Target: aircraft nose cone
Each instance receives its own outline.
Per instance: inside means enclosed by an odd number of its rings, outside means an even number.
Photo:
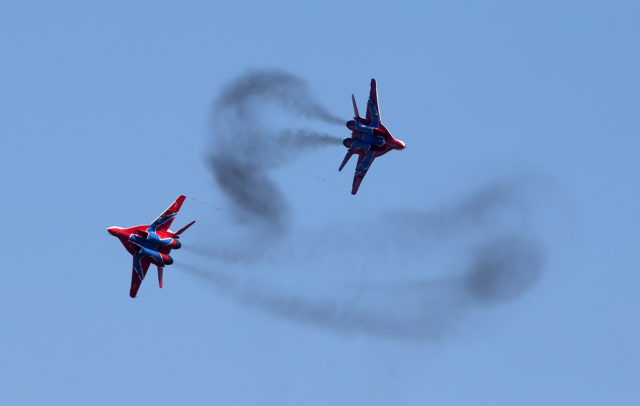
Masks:
[[[117,230],[119,230],[115,227],[110,227],[106,230],[113,236],[118,236]]]

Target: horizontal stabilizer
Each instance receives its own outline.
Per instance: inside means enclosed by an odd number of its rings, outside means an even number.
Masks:
[[[352,150],[348,150],[339,168],[339,171],[341,171],[354,153]]]

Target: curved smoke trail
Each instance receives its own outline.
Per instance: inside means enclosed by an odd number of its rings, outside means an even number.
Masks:
[[[215,103],[212,124],[214,143],[210,159],[211,168],[219,186],[243,214],[266,223],[268,227],[285,228],[283,215],[287,208],[287,203],[281,191],[269,176],[268,171],[283,164],[293,151],[316,148],[331,145],[340,145],[342,138],[311,130],[286,128],[270,131],[261,120],[261,111],[274,105],[280,107],[292,114],[322,121],[332,124],[343,124],[342,120],[330,113],[312,99],[304,81],[288,73],[279,71],[261,71],[247,74],[230,83]]]
[[[393,216],[380,216],[391,220],[373,229],[369,224],[349,225],[358,228],[359,235],[367,236],[358,252],[367,252],[377,236],[383,235],[384,244],[375,244],[377,257],[392,258],[402,250],[418,259],[424,257],[425,248],[447,243],[452,246],[448,255],[463,260],[458,270],[440,277],[407,278],[401,283],[377,283],[364,276],[343,284],[341,296],[313,296],[304,291],[268,287],[226,272],[185,265],[186,270],[208,282],[219,292],[244,305],[294,321],[340,331],[395,338],[438,339],[445,335],[475,307],[511,301],[528,291],[541,276],[544,255],[540,244],[526,233],[516,232],[507,219],[515,212],[522,216],[519,193],[513,184],[496,183],[486,186],[438,211],[396,210]],[[326,134],[290,129],[267,131],[260,125],[261,106],[277,105],[294,115],[342,124],[341,120],[320,107],[309,95],[304,81],[287,73],[275,71],[261,71],[245,75],[230,83],[216,102],[212,121],[214,137],[213,150],[210,154],[210,166],[221,189],[244,214],[276,233],[284,234],[284,218],[288,205],[283,193],[267,171],[284,163],[280,150],[284,139],[288,148],[309,149],[340,143],[340,138]],[[332,239],[323,238],[323,233],[348,235],[349,230],[341,230],[339,224],[333,224],[312,234],[323,244],[315,244],[308,235],[300,236],[295,251],[305,252],[305,245],[322,246],[334,256],[340,255],[342,239],[331,248]],[[260,261],[259,257],[240,251],[225,253],[218,247],[198,250],[200,254],[223,262]],[[303,255],[329,255],[310,251]],[[347,238],[349,244],[357,246],[358,242]]]

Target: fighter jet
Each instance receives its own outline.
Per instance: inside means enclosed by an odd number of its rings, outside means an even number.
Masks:
[[[179,235],[196,222],[193,221],[174,233],[169,228],[186,197],[182,195],[176,199],[174,203],[149,225],[141,225],[129,228],[115,227],[106,228],[108,232],[119,239],[126,249],[133,257],[132,276],[131,280],[130,297],[134,299],[150,265],[153,264],[157,266],[158,273],[159,287],[162,288],[163,282],[163,269],[165,265],[170,265],[174,262],[169,254],[172,249],[179,249],[182,244],[178,241]]]
[[[352,100],[354,111],[354,120],[347,121],[346,125],[352,132],[351,137],[343,140],[343,144],[348,150],[338,170],[341,171],[353,154],[359,155],[354,176],[351,194],[356,194],[362,181],[374,159],[385,154],[391,150],[401,150],[405,148],[405,143],[394,138],[389,131],[380,121],[380,115],[378,103],[376,80],[371,78],[370,93],[367,105],[366,118],[360,118],[354,94]]]

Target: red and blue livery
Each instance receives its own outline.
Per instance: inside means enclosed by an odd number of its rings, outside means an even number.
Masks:
[[[108,232],[119,239],[126,249],[133,257],[132,273],[130,293],[131,298],[135,298],[139,288],[151,264],[157,265],[159,285],[162,289],[163,279],[163,270],[164,266],[173,264],[173,259],[169,254],[172,249],[178,249],[182,246],[178,239],[181,233],[196,222],[192,221],[174,234],[169,228],[187,196],[181,195],[175,200],[171,206],[149,225],[142,225],[128,228],[112,227],[107,228]]]
[[[343,144],[348,150],[338,170],[341,171],[353,154],[359,155],[354,176],[351,194],[356,194],[363,179],[375,158],[383,155],[392,150],[401,150],[405,148],[405,143],[394,138],[389,131],[380,121],[380,115],[377,92],[377,85],[375,79],[371,79],[370,89],[370,93],[367,105],[366,118],[360,117],[354,95],[352,95],[352,100],[354,111],[354,120],[347,121],[346,125],[352,132],[351,137],[343,140]]]

